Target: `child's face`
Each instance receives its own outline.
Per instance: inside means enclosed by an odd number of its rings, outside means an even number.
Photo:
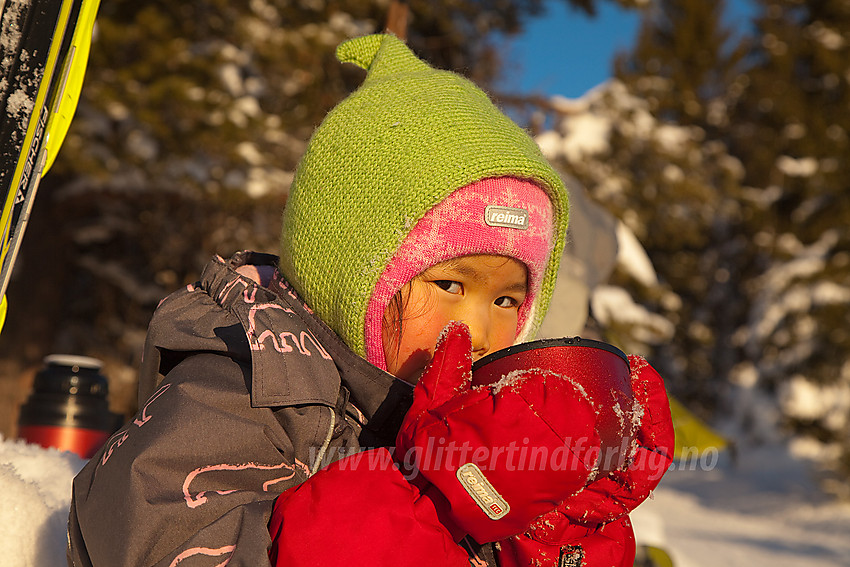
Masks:
[[[405,298],[399,331],[399,319],[393,301],[387,308],[383,338],[383,346],[389,373],[410,383],[415,383],[430,360],[439,335],[447,323],[454,320],[466,323],[471,333],[474,360],[514,343],[517,331],[518,311],[525,299],[527,290],[527,274],[525,265],[515,259],[493,255],[473,255],[458,258],[435,265],[416,277],[402,289],[401,296]]]

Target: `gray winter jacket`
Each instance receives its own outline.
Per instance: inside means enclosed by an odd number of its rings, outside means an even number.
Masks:
[[[301,302],[275,269],[276,257],[243,251],[227,261],[217,257],[206,267],[199,282],[167,297],[157,309],[151,322],[140,373],[140,410],[97,453],[75,479],[69,522],[68,564],[74,567],[158,566],[199,565],[267,566],[270,538],[266,527],[276,495],[301,482],[327,463],[362,448],[393,445],[399,424],[410,403],[411,387],[356,356]],[[262,286],[245,274],[253,272],[272,276]]]

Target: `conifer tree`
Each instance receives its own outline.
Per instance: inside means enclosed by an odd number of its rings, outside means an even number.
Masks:
[[[850,471],[850,407],[840,400],[850,392],[850,379],[846,354],[850,349],[850,252],[850,202],[847,198],[850,152],[850,114],[850,4],[840,0],[807,1],[759,0],[761,14],[756,21],[758,42],[750,56],[749,84],[732,119],[736,125],[732,147],[747,165],[746,182],[761,205],[758,217],[762,228],[752,239],[764,256],[763,275],[752,282],[751,324],[743,342],[748,357],[772,361],[759,367],[762,382],[784,394],[786,421],[824,441],[844,444],[845,473]],[[821,391],[822,408],[816,412],[793,406],[790,393],[803,386]]]
[[[734,104],[746,46],[723,22],[725,2],[705,2],[698,0],[661,0],[646,11],[635,48],[617,58],[614,72],[633,96],[645,100],[656,129],[655,143],[629,144],[620,151],[631,156],[628,167],[633,179],[626,203],[613,210],[620,218],[633,219],[630,223],[650,256],[663,283],[678,295],[681,307],[668,315],[677,323],[675,336],[668,343],[656,345],[653,362],[664,369],[674,392],[696,408],[711,409],[725,389],[715,377],[728,375],[741,358],[733,343],[736,332],[746,315],[746,296],[744,288],[751,260],[741,204],[741,163],[729,154],[722,134],[729,127],[728,108]],[[659,306],[643,288],[632,286],[631,293],[649,306]],[[663,142],[673,133],[678,142]]]
[[[646,10],[635,47],[627,54],[619,55],[614,64],[616,76],[630,85],[631,90],[649,101],[654,114],[660,119],[684,125],[694,124],[704,128],[721,126],[725,118],[723,107],[729,89],[740,72],[740,64],[748,46],[737,38],[730,27],[723,22],[727,1],[703,2],[696,0],[660,0]]]
[[[723,393],[734,402],[756,392],[773,400],[781,423],[834,446],[842,445],[845,474],[850,471],[850,403],[850,380],[845,354],[850,350],[850,252],[850,201],[846,198],[850,93],[850,5],[842,1],[759,0],[753,27],[740,42],[720,26],[720,4],[682,0],[664,0],[646,21],[634,51],[618,60],[617,71],[632,93],[646,100],[654,119],[692,126],[701,136],[703,163],[707,148],[721,149],[722,158],[707,170],[696,161],[682,171],[687,182],[672,186],[659,199],[658,188],[664,186],[648,167],[655,160],[673,165],[677,158],[669,152],[655,152],[633,163],[635,183],[619,213],[635,208],[646,235],[640,235],[661,276],[682,298],[679,324],[670,345],[658,345],[657,362],[678,361],[668,366],[674,388],[693,402]],[[712,214],[694,218],[691,227],[659,212],[681,209],[693,211],[700,208]],[[737,417],[749,421],[756,438],[761,409],[736,407]],[[739,163],[738,176],[722,177],[722,163]],[[819,399],[816,406],[796,403],[800,391]],[[696,201],[688,186],[704,190]],[[676,230],[677,226],[683,236],[678,241],[669,237]],[[633,294],[651,304],[639,288]]]

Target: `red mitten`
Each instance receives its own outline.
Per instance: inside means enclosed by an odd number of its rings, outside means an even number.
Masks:
[[[551,567],[558,566],[593,567],[633,567],[636,548],[633,530],[627,515],[622,518],[596,528],[590,528],[568,523],[560,527],[558,543],[545,544],[531,537],[527,534],[522,534],[497,543],[497,555],[501,567]],[[541,520],[545,519],[551,515],[547,514]]]
[[[558,565],[557,558],[566,553],[576,553],[575,546],[582,547],[583,567],[618,565],[631,567],[634,560],[634,538],[627,514],[645,500],[656,486],[671,463],[674,445],[674,435],[669,405],[662,378],[642,357],[631,355],[629,359],[635,404],[636,433],[629,460],[624,467],[592,482],[580,492],[568,498],[553,510],[539,518],[525,534],[499,543],[502,550],[500,560],[503,567],[538,565]]]
[[[375,449],[348,456],[326,467],[303,483],[281,494],[276,500],[269,525],[272,542],[269,556],[273,567],[297,567],[336,566],[349,564],[409,566],[429,565],[469,566],[468,554],[455,543],[444,526],[440,524],[433,503],[405,480],[386,449]]]
[[[512,372],[494,384],[471,388],[471,341],[468,328],[463,323],[451,322],[444,330],[431,362],[414,390],[414,401],[402,424],[397,440],[396,459],[414,467],[413,473],[422,475],[433,487],[433,496],[445,524],[456,528],[455,535],[469,534],[480,543],[496,541],[525,531],[533,520],[585,486],[599,456],[599,438],[594,429],[595,411],[582,388],[568,378],[539,368]]]

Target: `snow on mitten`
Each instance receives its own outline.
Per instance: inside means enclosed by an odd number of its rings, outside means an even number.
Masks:
[[[636,430],[631,454],[623,467],[591,482],[580,492],[567,498],[553,510],[538,518],[525,534],[500,542],[500,561],[503,567],[535,565],[543,567],[560,565],[559,558],[565,554],[582,555],[582,567],[632,566],[634,560],[635,544],[628,513],[646,499],[659,482],[671,464],[674,445],[674,434],[669,405],[662,378],[642,357],[630,355],[631,380],[636,404],[635,420]]]
[[[568,523],[561,525],[558,534],[557,542],[545,543],[526,534],[521,534],[497,543],[497,554],[500,567],[633,567],[636,549],[635,539],[631,523],[627,515],[617,520],[594,528]],[[552,512],[540,518],[539,522],[549,522],[558,521]]]
[[[595,410],[581,387],[568,378],[539,368],[512,372],[494,384],[471,388],[471,340],[468,328],[462,323],[452,322],[444,329],[430,364],[415,387],[413,403],[403,422],[397,438],[397,458],[433,486],[425,493],[433,497],[443,522],[452,528],[455,536],[469,534],[480,543],[496,541],[525,531],[533,520],[585,486],[595,466],[599,451],[599,438],[594,429]]]

